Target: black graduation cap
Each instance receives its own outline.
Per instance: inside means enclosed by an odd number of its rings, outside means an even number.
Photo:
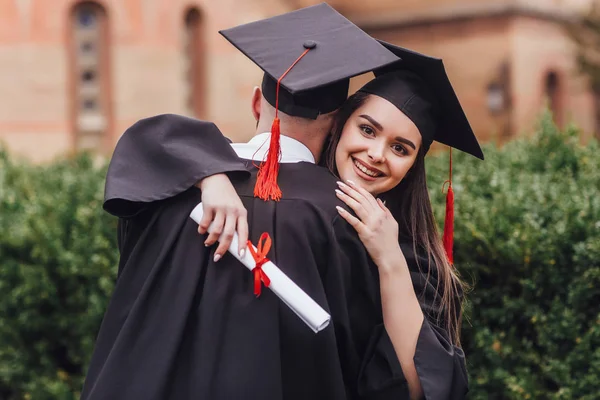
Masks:
[[[219,32],[237,48],[260,67],[265,73],[262,84],[264,97],[275,107],[277,99],[277,82],[297,60],[297,64],[280,81],[278,108],[288,115],[314,119],[320,114],[328,113],[338,109],[348,96],[349,78],[398,61],[399,58],[327,4],[323,3],[317,5],[221,31]],[[308,49],[310,49],[302,60],[297,59]]]
[[[409,50],[386,42],[379,41],[402,60],[374,71],[376,79],[369,82],[359,91],[375,94],[391,102],[410,118],[417,126],[422,134],[424,145],[428,148],[432,141],[436,141],[483,159],[483,153],[446,73],[442,60]]]
[[[328,5],[323,3],[317,5],[221,31],[221,34],[265,72],[263,79],[263,96],[275,109],[275,117],[271,131],[269,150],[265,159],[260,166],[254,191],[254,196],[266,200],[280,200],[282,194],[277,182],[280,151],[280,130],[278,110],[292,116],[315,119],[321,114],[329,113],[339,108],[347,98],[350,77],[388,65],[399,60],[398,57]]]
[[[450,82],[441,59],[431,57],[381,41],[379,42],[403,60],[374,71],[376,78],[358,90],[379,96],[388,100],[412,120],[419,129],[423,139],[423,145],[426,151],[434,140],[482,159],[484,158],[483,153]],[[454,209],[454,195],[452,187],[452,153],[450,152],[449,178],[444,185],[448,184],[444,229],[442,242],[449,262],[453,265]]]

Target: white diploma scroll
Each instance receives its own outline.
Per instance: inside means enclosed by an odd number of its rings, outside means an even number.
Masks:
[[[268,288],[275,294],[316,333],[322,330],[328,326],[330,321],[330,315],[289,278],[274,264],[269,261],[262,265],[263,272],[267,275],[270,280],[270,284]],[[252,271],[256,264],[251,253],[247,247],[243,257],[240,257],[238,253],[238,236],[235,232],[228,250],[230,253],[251,271]],[[203,214],[202,202],[191,211],[190,217],[197,223],[201,221]],[[211,231],[210,225],[207,231]],[[256,252],[256,247],[253,247]]]

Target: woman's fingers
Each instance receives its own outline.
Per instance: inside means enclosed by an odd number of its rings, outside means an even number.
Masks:
[[[359,186],[351,180],[347,180],[348,185],[353,189],[366,201],[375,209],[377,209],[378,208],[375,197],[369,192],[365,189]]]
[[[219,238],[224,229],[225,219],[225,212],[217,211],[211,226],[211,230],[207,238],[204,242],[205,246],[210,246],[216,242]]]
[[[204,243],[207,246],[212,246],[218,239],[219,245],[215,251],[214,258],[215,262],[222,258],[231,245],[235,233],[238,234],[238,252],[242,257],[247,245],[248,235],[247,211],[243,208],[234,208],[226,211],[218,210],[215,212],[207,210],[203,217],[201,223],[205,223],[201,229],[200,225],[198,229],[200,233],[202,228],[206,232],[206,227],[210,226],[210,231]],[[209,220],[214,213],[214,220]]]
[[[336,208],[341,217],[345,219],[357,232],[357,233],[361,234],[364,228],[364,225],[360,220],[344,209],[342,207],[336,206]]]
[[[355,187],[340,181],[337,182],[339,188],[345,193],[349,196],[356,201],[360,203],[364,203],[366,200],[364,197]]]
[[[222,232],[218,239],[219,243],[218,247],[215,251],[214,260],[216,263],[222,257],[229,248],[234,234],[236,230],[237,220],[237,216],[231,213],[226,215],[224,227]]]
[[[377,203],[381,209],[385,212],[386,216],[394,218],[393,217],[393,215],[392,215],[390,210],[386,207],[385,202],[384,202],[378,198],[377,199]]]
[[[358,217],[364,222],[369,215],[372,211],[372,205],[365,196],[352,187],[343,183],[344,182],[338,182],[339,189],[336,192],[341,200],[345,202],[348,206],[352,208]]]
[[[206,208],[208,209],[204,209],[203,217],[202,218],[198,225],[198,233],[200,234],[204,234],[207,232],[208,228],[212,222],[215,211],[213,208]]]
[[[242,214],[237,219],[238,246],[238,254],[243,257],[247,245],[249,228],[248,229],[247,215],[244,208],[243,216]]]
[[[338,198],[351,208],[360,219],[364,221],[364,220],[368,215],[368,211],[363,207],[362,203],[358,201],[354,198],[340,189],[336,189],[335,191]]]

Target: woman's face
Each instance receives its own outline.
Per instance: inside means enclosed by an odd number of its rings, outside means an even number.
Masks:
[[[371,94],[365,101],[363,105],[352,114],[345,124],[335,154],[336,165],[341,179],[353,181],[375,196],[390,190],[399,184],[414,163],[421,144],[421,135],[415,124],[393,104],[382,98]]]

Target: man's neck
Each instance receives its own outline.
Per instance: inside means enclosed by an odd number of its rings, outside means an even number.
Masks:
[[[300,134],[286,131],[282,131],[281,134],[282,135],[289,137],[298,141],[308,148],[312,154],[317,164],[320,158],[323,147],[324,142],[324,138],[322,138],[317,135],[309,135],[305,133]],[[266,132],[271,132],[271,130],[264,130],[259,126],[255,132],[255,136]]]

